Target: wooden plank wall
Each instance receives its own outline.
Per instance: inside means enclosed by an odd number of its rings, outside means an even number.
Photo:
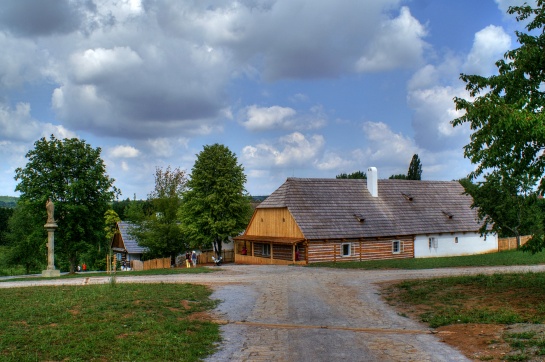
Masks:
[[[235,254],[235,263],[238,264],[264,265],[290,265],[294,264],[301,265],[305,265],[307,261],[298,261],[296,262],[283,260],[273,259],[261,257],[254,257],[246,255]]]
[[[293,237],[302,238],[303,235],[291,214],[289,212],[286,208],[275,208],[273,209],[256,209],[252,219],[246,231],[245,235],[265,236],[276,237]]]
[[[498,251],[511,250],[516,249],[517,247],[517,242],[515,237],[511,237],[513,238],[499,238],[498,241]],[[521,236],[521,245],[522,245],[526,244],[531,237],[531,235],[526,235],[528,236]]]
[[[368,260],[391,259],[414,258],[414,241],[412,237],[405,238],[382,240],[347,240],[343,241],[339,240],[319,242],[310,242],[308,246],[308,263],[319,262],[330,262],[359,261]],[[402,243],[402,249],[400,253],[396,254],[392,253],[392,242],[399,239]],[[342,244],[351,243],[351,256],[342,256]]]
[[[159,259],[155,259],[144,261],[144,270],[157,269],[163,269],[170,268],[171,266],[171,259],[169,258],[163,258]]]

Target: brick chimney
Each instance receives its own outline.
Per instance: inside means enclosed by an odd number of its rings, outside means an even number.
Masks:
[[[372,197],[378,197],[378,172],[376,167],[369,167],[367,170],[367,187]]]

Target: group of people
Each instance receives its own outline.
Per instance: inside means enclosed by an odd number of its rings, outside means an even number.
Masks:
[[[85,263],[84,262],[82,266],[78,265],[77,268],[78,272],[81,272],[83,270],[84,273],[87,269],[87,267]]]
[[[190,268],[192,263],[193,267],[196,267],[197,263],[197,255],[195,251],[192,251],[191,254],[188,250],[186,253],[186,267],[189,268]]]

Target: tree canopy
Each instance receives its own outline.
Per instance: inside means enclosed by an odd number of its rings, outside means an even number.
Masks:
[[[342,173],[338,175],[336,175],[336,179],[366,179],[367,177],[365,172],[360,171],[356,171],[354,172],[349,174],[345,173]]]
[[[187,185],[189,189],[184,193],[182,206],[180,210],[181,225],[192,247],[206,248],[213,246],[218,256],[222,253],[222,244],[229,241],[229,237],[237,236],[245,229],[251,215],[250,198],[245,189],[246,176],[242,165],[238,163],[236,155],[222,144],[206,145],[203,150],[198,154]]]
[[[411,180],[421,180],[422,171],[422,167],[418,154],[414,154],[411,160],[408,171],[406,179]]]
[[[452,121],[454,127],[467,124],[473,132],[470,137],[470,143],[464,147],[464,155],[477,167],[469,176],[470,180],[483,176],[483,190],[493,191],[493,187],[507,194],[491,198],[487,201],[498,207],[510,196],[519,196],[525,198],[533,198],[536,194],[534,188],[539,184],[538,191],[545,192],[545,160],[543,152],[545,148],[545,119],[543,113],[545,102],[545,35],[544,31],[545,19],[544,0],[537,0],[534,8],[529,5],[509,7],[508,14],[516,14],[517,21],[525,23],[526,32],[515,31],[520,47],[506,52],[504,58],[496,62],[498,74],[487,77],[462,74],[461,76],[472,99],[454,98],[456,109],[465,112],[462,116]],[[544,239],[536,234],[533,242],[536,250],[541,250]],[[490,215],[496,223],[502,221]]]
[[[169,165],[166,169],[156,168],[155,181],[155,187],[148,197],[153,212],[149,213],[145,213],[142,207],[144,204],[135,202],[131,204],[127,214],[136,220],[132,220],[137,226],[131,233],[136,237],[139,245],[148,249],[146,256],[151,258],[168,256],[173,259],[188,247],[184,237],[179,223],[177,214],[182,202],[182,195],[185,190],[187,181],[185,171],[177,168],[171,169]]]
[[[74,272],[79,255],[93,249],[97,250],[104,242],[103,216],[118,191],[113,185],[114,180],[107,175],[104,163],[100,156],[102,149],[92,147],[84,141],[76,138],[59,140],[52,134],[50,139],[42,138],[34,143],[34,148],[25,155],[28,161],[25,167],[16,169],[15,179],[19,181],[16,190],[21,192],[20,201],[24,202],[32,220],[41,223],[37,226],[42,228],[47,218],[45,206],[47,199],[51,198],[55,205],[55,217],[58,227],[55,236],[55,249],[56,259],[61,263],[70,263],[70,271]],[[86,260],[87,265],[93,262]]]

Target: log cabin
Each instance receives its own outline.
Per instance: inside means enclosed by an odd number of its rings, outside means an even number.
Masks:
[[[235,263],[246,264],[300,264],[406,258],[415,258],[477,254],[497,251],[498,244],[496,234],[481,235],[479,231],[482,225],[475,210],[471,207],[473,201],[458,181],[447,181],[379,180],[376,168],[372,167],[367,170],[367,179],[330,179],[290,178],[257,207],[244,233],[235,238]]]

